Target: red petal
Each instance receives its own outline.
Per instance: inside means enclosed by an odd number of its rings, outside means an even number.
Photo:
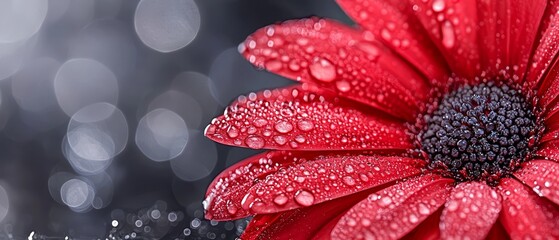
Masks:
[[[452,70],[460,76],[472,78],[476,76],[478,72],[476,67],[479,67],[479,55],[477,43],[477,33],[476,29],[477,19],[475,1],[457,1],[435,0],[430,1],[418,0],[410,0],[413,5],[413,9],[433,41],[438,47],[445,57],[447,61],[451,66]]]
[[[243,199],[242,205],[244,209],[249,209],[254,213],[271,213],[309,206],[348,195],[403,178],[421,173],[421,166],[425,163],[420,160],[398,157],[360,156],[351,156],[347,157],[330,157],[320,160],[300,164],[268,176],[265,180],[254,185]]]
[[[522,79],[527,67],[532,48],[539,26],[541,18],[545,10],[546,4],[545,0],[528,1],[522,0],[508,0],[506,1],[477,1],[478,17],[479,21],[480,50],[483,70],[488,70],[494,74],[498,71],[511,67],[518,79]]]
[[[325,89],[337,92],[341,96],[374,106],[394,115],[409,120],[413,120],[420,105],[427,99],[429,90],[425,79],[411,68],[404,62],[365,33],[353,29],[331,20],[312,18],[308,19],[288,21],[261,29],[249,36],[240,48],[241,53],[252,63],[257,66],[286,77],[299,81],[316,83]]]
[[[359,239],[363,238],[370,239],[397,239],[403,237],[439,208],[446,201],[451,189],[452,180],[448,179],[441,179],[440,177],[431,175],[424,175],[398,184],[371,195],[366,199],[354,206],[338,223],[332,234],[332,238],[337,239]]]
[[[432,214],[419,225],[412,231],[402,238],[402,240],[415,240],[419,239],[424,240],[441,240],[439,226],[440,218],[443,209],[439,208],[436,212]]]
[[[551,142],[546,142],[542,144],[538,147],[537,155],[551,161],[559,162],[559,141],[549,141]]]
[[[559,204],[559,164],[554,162],[543,160],[535,160],[525,163],[521,169],[514,173],[515,178],[516,177],[528,186],[532,187],[533,190],[540,196],[546,197],[557,204]]]
[[[208,188],[204,202],[206,213],[206,218],[216,220],[226,220],[240,218],[250,215],[249,213],[241,207],[241,200],[249,189],[253,185],[269,174],[276,172],[278,169],[303,162],[321,155],[321,153],[315,152],[292,152],[278,151],[276,152],[269,152],[256,155],[246,159],[228,168],[217,176]]]
[[[305,208],[300,208],[288,211],[272,214],[267,214],[257,215],[253,218],[242,236],[242,239],[309,239],[313,238],[318,239],[323,239],[327,236],[330,236],[330,232],[337,222],[347,210],[373,192],[379,190],[375,188],[360,192],[344,197],[325,202]]]
[[[553,79],[544,76],[552,64],[555,57],[559,52],[559,46],[557,43],[559,40],[559,15],[555,14],[559,11],[559,1],[551,1],[542,18],[541,28],[541,36],[539,36],[539,42],[536,42],[537,46],[534,54],[531,60],[532,63],[529,67],[529,72],[527,77],[527,81],[534,86],[538,86],[538,84],[547,85],[549,86],[549,80]],[[540,89],[546,89],[545,87]]]
[[[555,61],[547,70],[546,74],[544,78],[541,83],[538,94],[539,98],[538,104],[541,108],[545,110],[544,115],[546,122],[555,121],[557,120],[557,110],[559,110],[557,101],[555,101],[559,95],[559,62],[556,58]]]
[[[510,239],[510,238],[506,230],[500,221],[497,221],[493,226],[489,233],[488,234],[486,240],[495,240]]]
[[[441,217],[440,226],[442,239],[456,239],[460,238],[477,239],[485,239],[498,217],[501,209],[501,199],[498,193],[484,183],[474,182],[467,182],[459,184],[454,188],[450,197],[446,204]]]
[[[514,179],[506,178],[501,181],[499,190],[503,199],[503,208],[500,216],[500,220],[512,239],[528,239],[559,238],[559,212],[556,206],[544,198],[539,197],[531,190]]]
[[[530,1],[522,0],[509,0],[508,14],[510,27],[509,46],[509,57],[511,65],[519,66],[517,71],[519,79],[523,79],[524,75],[526,71],[530,56],[532,53],[534,44],[540,25],[541,20],[547,5],[547,0],[534,0]]]
[[[396,1],[374,0],[363,1],[349,0],[337,0],[338,4],[342,7],[344,11],[358,23],[365,28],[370,31],[381,41],[403,57],[426,75],[428,79],[441,82],[448,79],[449,71],[445,61],[431,41],[422,27],[414,22],[417,21],[407,1]]]
[[[213,120],[211,124],[206,128],[206,135],[213,140],[225,144],[259,149],[316,150],[356,150],[379,149],[409,149],[412,145],[403,124],[379,118],[375,112],[370,110],[366,112],[356,104],[325,93],[314,93],[301,86],[292,88],[269,90],[243,97],[226,109],[224,115]]]

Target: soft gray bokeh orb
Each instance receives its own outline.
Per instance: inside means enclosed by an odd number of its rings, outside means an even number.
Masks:
[[[12,43],[21,41],[29,38],[38,32],[45,19],[48,8],[48,1],[42,0],[2,0],[0,3],[0,43]]]
[[[196,3],[192,0],[169,0],[165,1],[153,0],[141,0],[136,9],[134,21],[136,32],[143,43],[149,47],[157,51],[166,53],[178,50],[186,46],[195,39],[200,27],[200,14]]]
[[[75,112],[88,105],[100,102],[107,102],[112,104],[116,104],[118,99],[118,84],[117,79],[111,70],[104,65],[92,59],[77,58],[69,60],[60,67],[55,77],[54,86],[57,100],[61,108],[68,116],[72,116]]]
[[[167,109],[158,108],[145,115],[139,122],[136,133],[135,142],[144,155],[155,161],[163,161],[173,159],[182,153],[188,141],[188,129],[183,119],[176,113]]]

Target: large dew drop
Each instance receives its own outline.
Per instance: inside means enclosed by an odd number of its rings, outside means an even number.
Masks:
[[[334,65],[329,61],[325,59],[321,58],[318,58],[317,60],[312,63],[309,67],[310,73],[313,77],[320,81],[327,82],[332,82],[336,77],[336,69]]]
[[[314,196],[312,193],[305,190],[299,190],[295,195],[294,197],[296,202],[301,205],[304,206],[311,206],[314,202]]]
[[[451,22],[449,21],[445,21],[442,26],[441,28],[442,36],[442,43],[444,47],[449,48],[449,49],[454,47],[456,39],[455,40],[455,35],[454,28]]]

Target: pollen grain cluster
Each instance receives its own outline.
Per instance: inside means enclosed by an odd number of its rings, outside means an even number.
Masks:
[[[528,157],[531,151],[529,142],[536,129],[536,118],[532,106],[519,91],[506,85],[497,86],[493,83],[483,83],[475,86],[465,85],[449,93],[442,98],[435,111],[423,117],[424,126],[420,131],[419,136],[422,151],[428,155],[428,169],[439,170],[442,174],[460,181],[475,181],[482,180],[492,184],[496,183],[501,177],[508,176]]]

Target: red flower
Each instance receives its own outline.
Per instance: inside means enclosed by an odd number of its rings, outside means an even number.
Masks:
[[[315,18],[289,21],[259,29],[240,46],[240,52],[254,65],[303,83],[289,88],[263,91],[242,96],[208,126],[206,135],[219,143],[270,151],[242,161],[220,174],[209,187],[205,204],[207,219],[225,220],[254,216],[243,236],[244,239],[291,239],[328,238],[341,239],[452,238],[467,237],[475,239],[510,237],[515,239],[536,238],[559,238],[559,60],[559,1],[531,0],[480,0],[476,1],[436,0],[337,0],[342,7],[361,27],[351,28],[331,20]]]

